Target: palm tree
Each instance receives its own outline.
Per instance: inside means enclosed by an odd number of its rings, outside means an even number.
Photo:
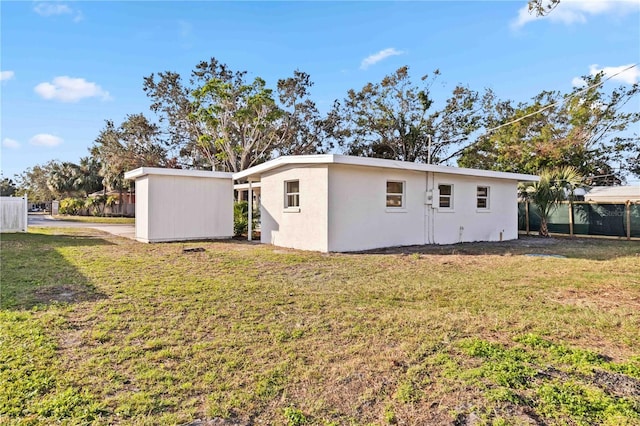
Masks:
[[[560,202],[572,197],[575,190],[581,184],[582,178],[574,167],[566,166],[566,167],[551,170],[547,169],[540,172],[540,179],[538,182],[525,184],[520,186],[520,196],[527,201],[532,201],[538,208],[538,213],[540,217],[540,223],[539,236],[549,237],[548,225],[547,224],[549,217],[557,208]]]

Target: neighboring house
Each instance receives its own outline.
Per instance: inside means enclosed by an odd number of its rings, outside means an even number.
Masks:
[[[601,187],[592,187],[584,196],[585,201],[600,203],[624,203],[627,201],[636,202],[640,202],[640,185],[635,186],[623,186]]]
[[[125,179],[135,179],[137,199],[135,206],[135,224],[136,240],[144,242],[157,242],[191,240],[230,238],[233,236],[233,182],[231,173],[205,171],[153,168],[142,167],[125,173]]]
[[[394,246],[508,240],[518,238],[517,207],[517,181],[538,181],[538,176],[460,168],[369,158],[335,155],[284,156],[234,174],[232,179],[260,183],[261,219],[261,242],[279,246],[325,252],[347,252]]]

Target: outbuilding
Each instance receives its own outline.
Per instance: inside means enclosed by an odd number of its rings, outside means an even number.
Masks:
[[[522,181],[538,181],[537,176],[378,159],[336,155],[310,155],[306,156],[284,156],[234,174],[234,180],[260,182],[261,242],[278,246],[325,252],[348,252],[395,246],[505,240],[516,239],[518,235],[517,210],[517,182]]]
[[[137,240],[143,242],[157,242],[231,238],[233,234],[233,182],[231,173],[191,170],[154,168],[143,167],[125,173],[125,178],[135,180],[136,193],[135,216],[135,232]]]

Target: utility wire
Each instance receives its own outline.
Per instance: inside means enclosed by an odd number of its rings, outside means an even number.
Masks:
[[[637,66],[637,63],[631,65],[624,69],[616,73],[611,75],[605,79],[599,82],[585,88],[575,93],[574,93],[563,99],[552,103],[534,112],[525,115],[519,118],[514,120],[486,130],[485,134],[489,133],[501,128],[509,125],[514,124],[524,119],[540,113],[552,107],[565,102],[569,99],[579,95],[591,89],[601,85],[620,74]]]
[[[447,161],[462,153],[464,151],[479,142],[479,138],[501,128],[514,124],[527,118],[540,113],[559,104],[563,103],[572,98],[601,85],[624,72],[638,66],[638,62],[627,67],[597,83],[593,84],[570,95],[558,101],[552,103],[534,112],[530,113],[511,121],[492,128],[487,129],[484,133],[476,137],[476,141],[459,150],[447,157]],[[444,142],[457,142],[465,139],[464,138]]]

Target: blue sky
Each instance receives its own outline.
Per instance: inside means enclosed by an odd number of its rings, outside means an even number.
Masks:
[[[523,102],[545,89],[569,91],[575,78],[602,69],[611,74],[620,67],[640,62],[640,0],[616,0],[564,1],[545,19],[535,19],[526,13],[526,0],[513,1],[421,2],[154,2],[142,1],[112,2],[42,2],[36,1],[0,2],[1,24],[0,92],[1,98],[1,172],[6,178],[52,159],[77,162],[87,152],[107,118],[119,123],[129,114],[142,112],[154,118],[142,88],[143,77],[155,72],[174,70],[186,77],[198,62],[214,57],[236,70],[247,70],[250,76],[262,76],[271,87],[297,69],[308,72],[315,84],[311,96],[324,111],[338,98],[343,98],[349,88],[359,89],[368,82],[375,82],[403,65],[408,65],[415,79],[438,68],[442,74],[433,89],[439,106],[458,82],[477,90],[491,88],[501,97]],[[635,67],[606,84],[631,84],[640,80],[640,67]],[[640,100],[636,98],[630,108],[640,111]]]

